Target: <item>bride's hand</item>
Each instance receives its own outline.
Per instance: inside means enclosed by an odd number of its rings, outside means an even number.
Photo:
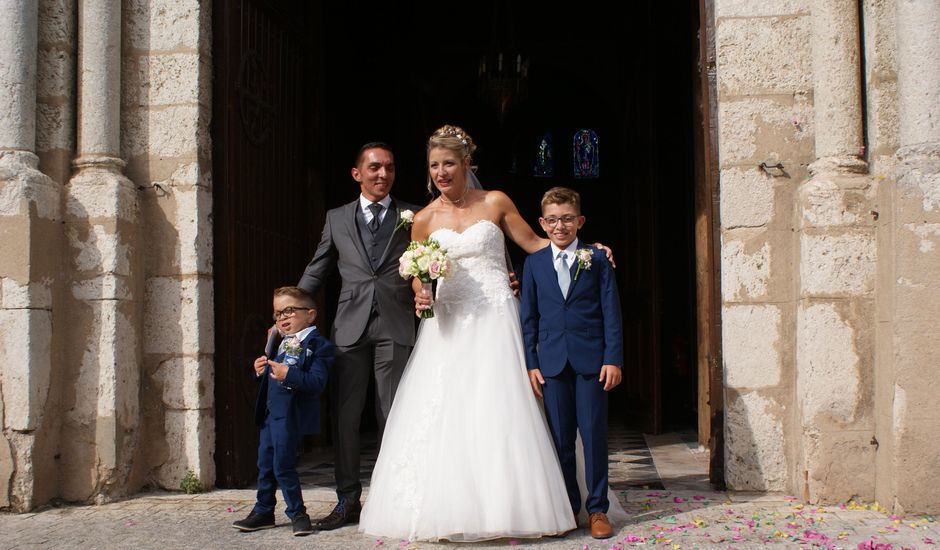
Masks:
[[[543,398],[542,387],[545,383],[545,381],[539,369],[537,368],[528,370],[528,373],[531,387],[535,395],[539,398]]]
[[[593,244],[594,247],[605,251],[608,260],[613,268],[616,268],[616,263],[615,263],[612,250],[608,247],[599,242]]]
[[[427,295],[420,291],[415,293],[415,312],[416,316],[420,318],[422,312],[431,308],[433,301],[431,296]]]
[[[514,296],[518,298],[520,290],[520,283],[517,278],[514,272],[509,272],[509,286]]]

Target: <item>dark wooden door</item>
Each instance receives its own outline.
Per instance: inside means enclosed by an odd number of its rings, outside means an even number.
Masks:
[[[220,0],[214,3],[214,33],[213,170],[214,230],[216,451],[217,485],[236,488],[255,481],[258,432],[253,419],[257,387],[251,366],[253,359],[263,353],[266,329],[271,326],[272,292],[275,287],[296,284],[315,244],[323,213],[313,129],[317,121],[317,88],[309,82],[317,64],[314,45],[309,42],[317,19],[306,13],[302,2],[268,2],[264,0]]]

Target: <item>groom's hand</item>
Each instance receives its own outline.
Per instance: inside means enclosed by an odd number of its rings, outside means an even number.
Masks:
[[[528,370],[528,374],[531,386],[534,392],[537,397],[542,398],[543,396],[541,387],[545,384],[545,381],[541,374],[540,370],[536,368]]]
[[[603,365],[600,374],[599,381],[604,383],[604,391],[609,391],[618,385],[619,385],[622,379],[622,373],[620,368],[614,365]]]

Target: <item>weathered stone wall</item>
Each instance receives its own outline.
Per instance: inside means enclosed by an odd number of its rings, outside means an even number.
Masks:
[[[879,167],[876,175],[890,188],[878,196],[885,202],[879,207],[879,241],[885,243],[884,264],[880,266],[877,310],[880,330],[878,364],[879,371],[877,397],[879,455],[877,497],[900,512],[940,512],[940,407],[936,406],[940,389],[940,281],[940,101],[940,4],[934,0],[900,0],[866,5],[873,11],[894,9],[896,51],[890,47],[890,31],[876,26],[885,40],[876,33],[876,48],[877,88],[888,99],[896,86],[897,110],[881,108],[871,115],[885,139],[875,145],[878,152],[887,151],[897,142],[896,159]],[[897,136],[895,142],[893,116],[897,112]]]
[[[874,276],[877,258],[872,214],[874,191],[865,159],[862,117],[860,20],[857,1],[835,0],[813,3],[811,45],[815,126],[814,145],[815,160],[810,166],[811,178],[801,183],[796,204],[799,220],[799,303],[797,325],[796,386],[795,403],[801,433],[796,484],[801,494],[813,502],[844,501],[855,497],[869,502],[873,497],[874,446],[869,443],[874,430],[873,403]]]
[[[49,489],[49,482],[38,475],[41,470],[49,470],[55,442],[55,423],[48,410],[50,380],[53,376],[52,332],[54,284],[60,252],[60,184],[38,170],[37,141],[37,92],[48,93],[38,82],[39,48],[39,8],[37,3],[24,0],[0,0],[0,84],[0,430],[0,507],[29,510]]]
[[[896,14],[896,0],[867,0],[863,3],[865,26],[864,40],[866,61],[865,74],[870,173],[877,191],[874,210],[878,214],[875,221],[877,250],[881,251],[875,278],[875,312],[876,326],[874,360],[875,440],[877,444],[875,458],[875,498],[889,507],[893,505],[897,487],[894,471],[894,412],[893,405],[895,394],[893,318],[895,286],[893,252],[893,208],[896,185],[893,179],[899,144]]]
[[[53,179],[60,187],[68,181],[75,149],[76,35],[76,0],[39,0],[37,88],[37,154],[40,160],[39,169]],[[45,405],[45,418],[46,430],[38,439],[39,445],[33,461],[33,470],[38,473],[33,502],[40,504],[59,495],[58,476],[52,473],[60,471],[59,446],[63,411],[62,400],[69,377],[63,357],[68,352],[63,348],[60,328],[72,321],[68,309],[63,306],[63,295],[69,293],[62,276],[68,267],[64,257],[66,242],[64,233],[59,225],[50,232],[48,239],[40,239],[42,248],[56,263],[52,287],[53,318],[49,342],[51,346],[51,375],[49,381],[49,395]]]
[[[190,469],[209,487],[214,483],[213,330],[209,117],[211,112],[210,3],[197,1],[115,0],[0,0],[5,23],[0,22],[0,203],[0,509],[28,510],[55,497],[78,501],[101,501],[135,492],[147,484],[175,488]]]
[[[211,2],[192,0],[125,0],[123,78],[126,85],[122,98],[122,155],[127,161],[126,174],[141,187],[142,220],[148,234],[144,259],[141,397],[143,441],[136,459],[133,484],[151,483],[176,489],[187,470],[192,470],[209,487],[215,480],[214,459],[215,435],[212,356],[214,351],[211,234],[211,147],[209,131],[211,108]]]
[[[899,511],[936,511],[940,468],[940,408],[934,406],[940,381],[936,341],[940,333],[940,246],[940,33],[940,4],[930,0],[866,0],[861,4],[846,0],[816,3],[797,0],[775,3],[753,0],[716,0],[716,34],[718,53],[722,242],[723,345],[726,379],[726,478],[733,489],[787,490],[815,502],[877,499]],[[764,160],[784,165],[767,176],[755,167]]]
[[[811,22],[808,2],[717,1],[715,26],[718,67],[719,134],[722,246],[722,333],[726,396],[725,442],[726,481],[732,489],[782,491],[793,487],[799,435],[794,417],[796,294],[796,259],[798,250],[794,227],[794,203],[797,186],[807,176],[807,166],[813,159],[814,126],[810,50]],[[760,163],[783,168],[760,169]]]

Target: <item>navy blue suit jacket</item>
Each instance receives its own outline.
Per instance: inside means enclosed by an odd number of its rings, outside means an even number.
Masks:
[[[325,389],[329,373],[335,358],[335,346],[314,328],[301,343],[301,359],[296,366],[289,368],[283,386],[271,378],[269,367],[259,378],[260,386],[256,402],[255,419],[259,427],[263,424],[267,414],[274,420],[286,420],[286,428],[296,434],[311,434],[320,433],[320,414],[319,397]],[[273,358],[275,362],[283,363],[286,355],[282,353]]]
[[[599,373],[602,366],[608,364],[622,367],[622,327],[620,301],[615,278],[604,251],[592,248],[592,260],[590,269],[582,269],[575,280],[578,261],[571,262],[571,282],[567,296],[562,296],[558,283],[550,245],[529,256],[525,261],[521,289],[522,299],[521,308],[522,324],[528,369],[540,369],[543,376],[557,376],[569,362],[576,373],[586,375]]]

